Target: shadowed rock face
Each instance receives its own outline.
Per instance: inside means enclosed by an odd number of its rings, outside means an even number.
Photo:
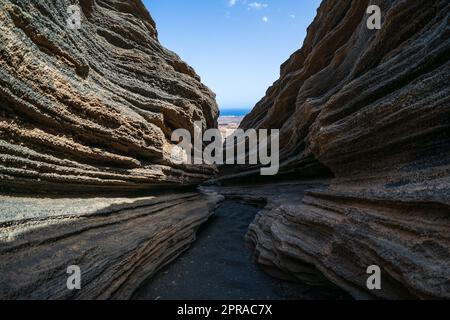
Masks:
[[[283,203],[272,204],[254,222],[248,235],[260,262],[295,276],[299,267],[306,262],[314,266],[330,279],[357,297],[418,298],[443,297],[450,298],[450,175],[450,3],[446,0],[371,1],[351,0],[327,0],[322,3],[302,48],[282,65],[280,78],[240,125],[244,128],[272,128],[281,130],[281,174],[306,174],[328,168],[335,176],[329,187],[311,191],[305,197],[285,199]],[[383,290],[368,291],[366,285],[366,268],[374,263],[382,268]],[[369,30],[366,26],[368,4],[377,4],[382,8],[382,30]],[[244,175],[255,175],[255,170],[248,170]],[[270,200],[277,192],[274,187],[273,194],[266,197]],[[232,172],[227,172],[225,178],[233,177]]]
[[[202,84],[196,73],[175,54],[162,47],[158,41],[155,24],[140,0],[81,0],[82,14],[81,30],[72,30],[67,27],[69,0],[39,1],[1,0],[0,5],[0,188],[9,191],[51,191],[66,192],[143,189],[158,185],[191,185],[204,180],[213,173],[213,168],[177,166],[170,162],[170,136],[173,129],[184,128],[192,130],[194,121],[202,121],[204,128],[217,127],[218,110],[214,94]]]
[[[196,193],[173,194],[136,198],[42,198],[0,196],[1,209],[0,216],[0,298],[5,299],[129,299],[137,288],[146,280],[188,248],[195,239],[197,230],[213,213],[217,202],[222,199],[215,194],[203,195]],[[67,268],[73,265],[79,266],[81,273],[81,290],[68,290],[67,285],[68,276]]]
[[[204,128],[216,127],[218,112],[214,94],[202,84],[193,69],[159,44],[155,24],[140,0],[80,0],[82,11],[81,30],[72,30],[67,27],[68,7],[72,2],[67,0],[47,1],[0,0],[0,192],[0,299],[129,299],[141,283],[189,247],[199,226],[209,218],[221,197],[213,194],[171,192],[164,194],[152,190],[152,197],[145,190],[153,187],[194,185],[206,179],[216,171],[213,167],[176,166],[170,160],[172,130],[182,128],[193,130],[193,121],[200,121]],[[70,265],[80,266],[82,290],[68,290],[66,283],[69,275],[65,272]],[[42,196],[23,196],[16,193],[43,192]],[[141,199],[126,191],[144,191]],[[95,192],[102,192],[102,198],[93,198]]]

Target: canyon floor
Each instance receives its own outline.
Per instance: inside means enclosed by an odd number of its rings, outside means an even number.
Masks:
[[[274,278],[265,273],[253,260],[251,251],[245,244],[245,234],[259,209],[255,207],[232,200],[224,201],[210,219],[198,232],[197,239],[189,250],[174,262],[162,270],[140,288],[135,295],[134,299],[169,300],[173,299],[194,300],[242,300],[254,299],[258,300],[273,299],[300,299],[304,300],[317,299],[345,299],[349,297],[346,293],[334,287],[314,287],[304,284],[282,281]]]

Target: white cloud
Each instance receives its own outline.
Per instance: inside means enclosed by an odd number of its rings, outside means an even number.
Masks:
[[[263,16],[262,19],[263,22],[266,23],[270,20],[269,19],[267,16]]]
[[[268,7],[268,4],[264,3],[254,2],[248,4],[248,10],[260,10]]]
[[[295,19],[296,17],[293,13],[292,15],[291,13],[290,18]]]
[[[228,0],[228,6],[232,7],[232,6],[236,5],[237,0]]]

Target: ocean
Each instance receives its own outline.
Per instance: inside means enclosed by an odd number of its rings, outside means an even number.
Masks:
[[[244,108],[240,109],[220,109],[220,116],[233,116],[242,117],[250,113],[251,109],[249,108]]]

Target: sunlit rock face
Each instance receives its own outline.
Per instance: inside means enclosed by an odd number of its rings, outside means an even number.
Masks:
[[[205,128],[217,127],[218,110],[214,94],[200,82],[199,76],[175,54],[162,47],[158,40],[155,24],[140,0],[81,0],[81,29],[72,29],[68,27],[72,12],[68,12],[69,0],[47,1],[1,0],[0,8],[0,186],[3,190],[16,192],[31,191],[71,192],[115,190],[133,190],[165,185],[190,185],[206,180],[213,172],[213,168],[178,166],[170,161],[171,144],[170,137],[173,130],[181,128],[192,130],[194,121],[201,121]]]
[[[406,298],[450,297],[450,93],[450,39],[449,34],[450,2],[446,0],[418,1],[327,0],[322,2],[316,18],[310,27],[304,45],[282,65],[280,78],[240,125],[244,128],[272,128],[281,130],[281,173],[315,176],[328,170],[333,179],[328,187],[311,191],[302,197],[287,199],[281,204],[270,205],[254,222],[248,235],[260,262],[302,279],[300,267],[306,262],[357,297]],[[366,287],[367,269],[372,264],[382,268],[382,290],[370,290]],[[371,4],[379,5],[382,12],[381,30],[368,30],[366,23],[370,15],[365,12]],[[250,170],[243,174],[240,167],[240,176],[259,174]]]
[[[192,131],[194,121],[198,121],[206,128],[217,127],[218,110],[213,93],[201,83],[194,70],[158,42],[155,24],[140,0],[81,0],[81,28],[75,31],[67,26],[68,8],[73,2],[66,0],[0,0],[0,299],[128,299],[142,283],[188,248],[195,239],[197,229],[213,212],[221,197],[213,194],[205,195],[195,192],[181,192],[175,187],[194,185],[208,179],[216,170],[210,166],[182,166],[171,163],[171,132],[182,127]],[[68,290],[69,266],[80,267],[82,290]],[[170,192],[160,193],[163,186],[170,187]],[[137,196],[128,191],[140,191]]]

